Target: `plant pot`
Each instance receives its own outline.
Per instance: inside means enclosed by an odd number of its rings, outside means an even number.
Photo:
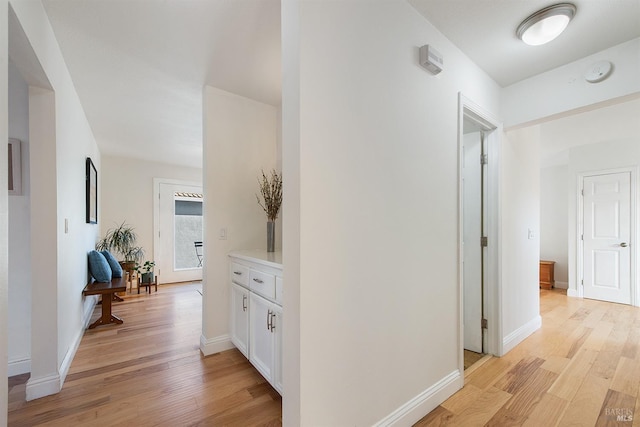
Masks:
[[[119,261],[119,263],[124,271],[131,273],[135,268],[136,264],[136,262],[134,261]]]
[[[144,283],[153,283],[154,281],[154,273],[152,272],[148,272],[150,273],[142,273],[141,278],[141,282]]]

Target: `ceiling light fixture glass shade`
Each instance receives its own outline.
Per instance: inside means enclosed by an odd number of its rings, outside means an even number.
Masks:
[[[516,32],[517,36],[527,44],[535,46],[547,43],[559,36],[565,29],[576,12],[576,6],[570,3],[561,3],[539,10],[524,20],[518,27]]]

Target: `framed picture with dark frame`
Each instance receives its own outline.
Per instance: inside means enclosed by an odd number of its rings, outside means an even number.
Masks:
[[[86,160],[86,222],[92,224],[97,224],[97,186],[97,172],[91,158],[87,157]]]

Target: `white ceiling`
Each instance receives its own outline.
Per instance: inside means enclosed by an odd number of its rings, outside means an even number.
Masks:
[[[102,153],[197,167],[202,167],[202,86],[209,85],[276,106],[280,104],[281,81],[280,26],[280,0],[43,0],[78,93]],[[549,4],[549,0],[408,0],[414,7],[501,85],[505,86],[620,43],[640,36],[640,0],[574,0],[579,11],[565,33],[548,45],[532,47],[525,45],[515,37],[516,26],[531,13]]]
[[[408,0],[416,9],[499,84],[504,87],[540,73],[563,65],[640,36],[640,0],[569,0],[577,6],[577,13],[563,34],[548,44],[540,46],[529,46],[520,41],[515,34],[517,26],[527,17],[538,10],[563,0]]]
[[[188,0],[143,1],[139,0],[42,0],[45,7],[86,114],[102,153],[197,167],[202,167],[202,87],[209,85],[272,105],[280,104],[280,0]]]

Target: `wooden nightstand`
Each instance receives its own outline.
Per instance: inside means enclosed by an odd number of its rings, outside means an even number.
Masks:
[[[540,288],[545,289],[551,289],[555,286],[554,273],[554,267],[555,261],[550,261],[540,260],[540,269],[539,278]]]

